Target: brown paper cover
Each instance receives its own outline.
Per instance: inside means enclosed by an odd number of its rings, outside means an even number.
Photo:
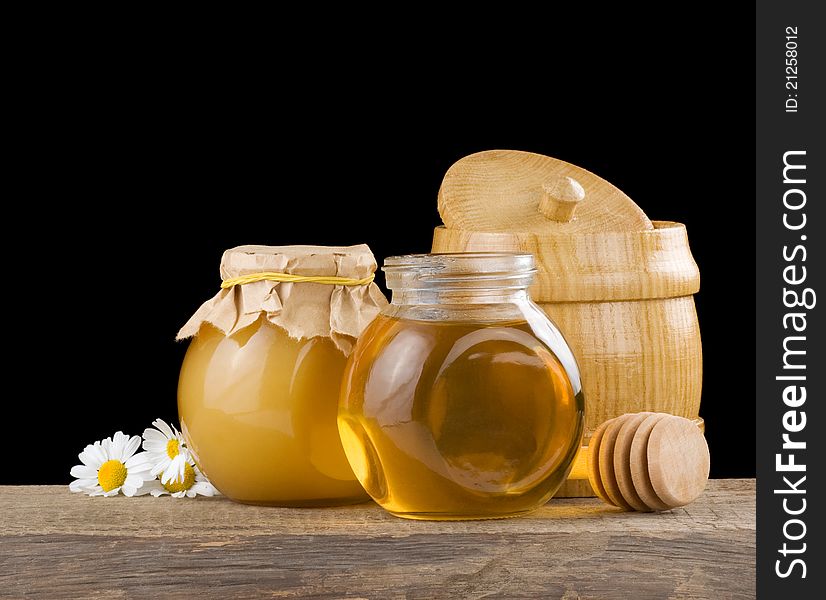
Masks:
[[[283,329],[293,338],[329,337],[345,355],[349,355],[357,337],[388,302],[375,284],[351,286],[301,282],[297,283],[258,281],[223,289],[201,306],[176,335],[179,340],[195,336],[203,324],[208,323],[229,336],[263,318]],[[374,256],[366,244],[346,247],[308,246],[241,246],[224,251],[220,269],[222,280],[260,272],[274,272],[298,275],[329,276],[362,279],[374,273],[377,266]]]

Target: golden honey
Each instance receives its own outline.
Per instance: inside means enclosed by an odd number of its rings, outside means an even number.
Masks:
[[[358,502],[368,499],[347,462],[336,428],[336,412],[341,378],[346,358],[327,337],[294,340],[280,328],[261,319],[229,337],[206,323],[193,339],[187,352],[179,379],[178,402],[181,425],[191,451],[208,478],[226,496],[241,502],[287,506],[316,506]]]
[[[340,441],[336,423],[338,399],[345,362],[361,332],[388,302],[371,279],[377,264],[367,245],[353,246],[240,246],[226,250],[221,258],[221,290],[201,305],[176,335],[179,340],[191,339],[180,373],[178,393],[179,416],[186,443],[202,471],[223,494],[238,502],[279,506],[322,506],[359,502],[368,498],[349,466]]]
[[[498,275],[476,278],[473,269],[486,269],[485,259],[461,258],[427,282],[435,261],[440,267],[445,258],[400,257],[386,261],[388,285],[394,289],[393,303],[366,328],[347,364],[338,416],[339,430],[347,457],[358,479],[373,499],[396,516],[423,519],[470,519],[515,516],[543,505],[565,480],[581,443],[584,408],[576,364],[564,340],[549,320],[527,297],[526,288],[532,271],[523,274],[524,286],[494,294]],[[406,280],[392,269],[420,274]],[[472,285],[457,295],[455,288],[460,282]],[[419,260],[425,260],[428,268],[417,270]],[[483,288],[472,287],[478,278]],[[523,256],[520,264],[533,264]]]

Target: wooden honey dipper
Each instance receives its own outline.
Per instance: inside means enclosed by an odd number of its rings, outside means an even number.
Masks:
[[[588,456],[588,479],[597,496],[609,504],[629,510],[648,511],[667,510],[689,504],[702,493],[708,480],[710,461],[709,450],[704,436],[694,422],[685,418],[663,413],[640,412],[625,414],[602,423],[596,430],[590,440]]]

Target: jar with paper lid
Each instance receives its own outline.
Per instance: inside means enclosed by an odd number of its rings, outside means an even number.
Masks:
[[[365,489],[378,504],[397,516],[416,519],[475,519],[514,516],[540,507],[565,480],[581,442],[584,418],[584,401],[577,363],[558,329],[530,299],[527,290],[536,272],[531,254],[471,253],[399,256],[386,259],[384,269],[393,300],[365,330],[348,360],[339,411],[339,429],[347,458]]]
[[[178,393],[179,420],[190,452],[207,477],[224,495],[239,502],[283,506],[318,506],[351,503],[368,499],[344,456],[336,425],[336,412],[343,368],[359,334],[387,303],[372,280],[377,263],[367,245],[344,247],[304,246],[241,246],[225,251],[221,263],[222,288],[216,296],[204,303],[180,331],[177,339],[192,338],[181,369]]]

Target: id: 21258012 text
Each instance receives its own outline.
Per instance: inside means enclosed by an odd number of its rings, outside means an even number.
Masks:
[[[785,111],[791,113],[797,112],[799,107],[798,90],[799,86],[798,75],[798,26],[788,26],[785,30],[785,73],[787,96],[785,103]]]

